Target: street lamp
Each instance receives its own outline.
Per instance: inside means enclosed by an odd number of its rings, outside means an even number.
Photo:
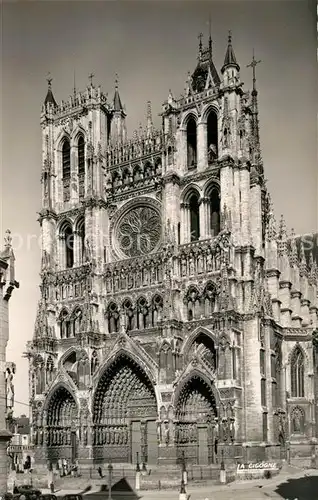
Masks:
[[[112,487],[112,475],[113,467],[110,463],[108,466],[108,471],[109,479],[108,477],[109,486],[108,499],[110,500],[112,499],[112,495],[111,491]]]

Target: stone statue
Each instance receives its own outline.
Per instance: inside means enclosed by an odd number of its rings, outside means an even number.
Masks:
[[[86,261],[89,262],[90,262],[92,258],[92,254],[90,242],[88,237],[86,237],[85,240],[85,253]]]
[[[15,372],[15,366],[12,362],[7,368],[6,371],[6,403],[7,409],[12,409],[14,405],[14,387],[13,380]]]
[[[208,151],[208,162],[210,163],[214,162],[217,156],[217,150],[216,145],[211,143],[209,146]]]

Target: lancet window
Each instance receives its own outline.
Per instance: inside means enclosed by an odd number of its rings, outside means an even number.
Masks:
[[[85,254],[85,222],[83,217],[78,223],[77,226],[77,244],[78,258],[79,264],[84,264],[86,255]]]
[[[188,120],[186,132],[187,144],[187,165],[189,170],[191,169],[195,169],[197,165],[197,126],[195,121],[192,117]]]
[[[68,202],[70,199],[70,182],[71,172],[70,168],[71,164],[70,147],[70,143],[69,140],[65,139],[62,146],[62,168],[63,190],[63,196],[64,202]]]
[[[208,192],[207,191],[208,201],[207,226],[209,229],[210,236],[214,237],[218,235],[220,231],[220,197],[219,190],[217,186],[212,185]]]
[[[200,237],[200,224],[199,203],[199,198],[197,194],[193,193],[190,198],[189,200],[190,222],[190,239],[191,241],[195,241],[199,239]]]
[[[304,357],[303,353],[299,347],[296,347],[292,356],[291,361],[291,397],[304,397]]]
[[[85,195],[85,142],[83,136],[80,136],[78,140],[78,168],[79,190],[79,199],[83,199]]]
[[[208,163],[211,164],[215,162],[218,156],[218,122],[216,113],[214,111],[210,111],[207,121],[207,135],[208,157]]]

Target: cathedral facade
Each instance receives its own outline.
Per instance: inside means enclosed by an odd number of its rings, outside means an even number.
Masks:
[[[299,238],[287,231],[283,218],[277,225],[264,176],[260,145],[254,56],[252,61],[253,89],[246,92],[240,79],[240,69],[229,37],[223,66],[219,72],[214,65],[211,38],[205,48],[200,40],[197,65],[180,99],[170,93],[162,108],[160,130],[154,129],[149,102],[145,126],[127,138],[126,113],[116,84],[113,102],[91,82],[84,92],[75,91],[68,101],[56,104],[50,82],[42,113],[42,207],[39,218],[42,237],[41,292],[33,340],[28,345],[32,437],[36,461],[78,460],[81,464],[124,463],[173,464],[184,458],[189,464],[217,464],[222,457],[232,461],[312,456],[318,429],[316,348],[317,344],[317,265],[313,237]]]

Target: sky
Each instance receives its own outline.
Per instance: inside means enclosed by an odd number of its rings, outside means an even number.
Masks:
[[[277,216],[284,212],[288,227],[294,227],[297,234],[315,231],[317,227],[317,170],[316,127],[317,78],[316,73],[316,3],[305,0],[265,1],[139,1],[47,1],[3,2],[2,7],[1,150],[1,234],[11,228],[16,260],[16,278],[20,283],[20,289],[15,291],[10,302],[10,337],[6,358],[18,364],[15,378],[16,414],[28,413],[28,363],[22,356],[27,341],[32,339],[39,291],[40,249],[39,243],[40,229],[36,214],[41,208],[41,140],[40,113],[47,89],[46,75],[51,72],[54,97],[58,101],[67,100],[74,86],[74,72],[77,89],[84,90],[89,82],[88,75],[94,73],[94,83],[113,96],[115,77],[118,73],[120,94],[127,110],[127,124],[129,136],[145,121],[147,100],[151,101],[155,124],[160,125],[161,105],[171,90],[178,97],[183,91],[188,72],[195,69],[198,47],[198,35],[201,31],[208,38],[208,20],[211,15],[214,61],[218,70],[222,66],[226,49],[228,29],[232,31],[234,51],[241,68],[241,78],[246,88],[251,87],[251,70],[245,67],[251,62],[253,46],[256,58],[262,61],[257,67],[257,78],[261,142],[265,173]]]

